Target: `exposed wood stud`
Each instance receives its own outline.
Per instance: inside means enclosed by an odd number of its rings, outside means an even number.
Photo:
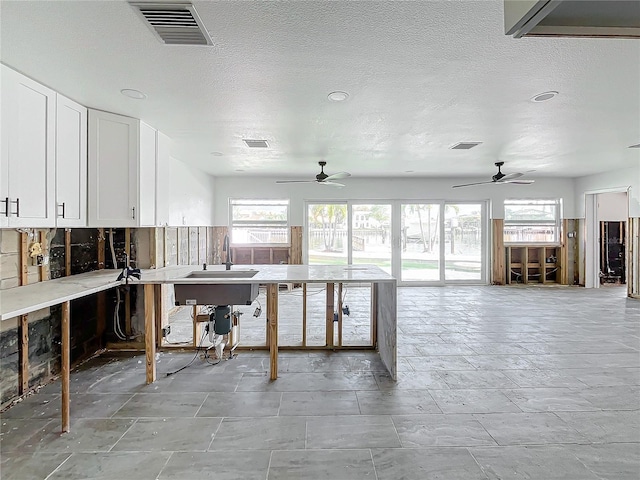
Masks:
[[[378,297],[377,288],[377,284],[373,283],[371,286],[371,315],[370,313],[371,323],[370,327],[371,329],[371,345],[375,348],[377,345],[377,319],[378,313],[377,308],[378,302],[377,295]]]
[[[302,226],[292,226],[290,230],[291,240],[291,245],[289,259],[289,264],[302,264],[303,251],[302,246],[303,241],[302,234]]]
[[[492,224],[492,268],[491,283],[494,285],[505,285],[505,260],[504,237],[504,219],[493,219]]]
[[[97,335],[100,340],[100,345],[103,345],[103,336],[106,329],[106,292],[102,291],[97,294]],[[105,269],[105,257],[106,253],[105,248],[105,228],[98,228],[97,259],[97,264],[98,270]]]
[[[62,339],[61,346],[61,372],[62,394],[62,432],[69,432],[70,426],[70,393],[69,389],[70,385],[70,351],[71,347],[70,342],[70,301],[62,303],[62,308],[61,335]]]
[[[343,314],[342,309],[343,307],[342,302],[343,288],[343,284],[339,282],[338,287],[338,346],[342,347],[343,341]]]
[[[302,284],[303,293],[302,300],[303,304],[302,309],[302,346],[306,348],[307,338],[307,284],[306,282]]]
[[[334,290],[335,285],[332,283],[327,283],[326,286],[326,346],[330,347],[334,346]]]
[[[200,341],[199,336],[196,319],[197,319],[198,311],[198,306],[194,305],[192,309],[192,337],[193,347],[197,349],[200,345],[199,346]]]
[[[20,275],[19,282],[21,286],[27,285],[28,283],[28,234],[24,232],[20,232]]]
[[[23,315],[19,317],[19,336],[20,340],[19,351],[19,361],[20,365],[19,376],[19,394],[22,395],[28,391],[29,379],[29,344],[28,321],[28,315]]]
[[[569,266],[568,251],[568,220],[563,218],[562,223],[562,240],[560,250],[560,255],[558,259],[560,272],[559,281],[562,285],[569,285],[568,271],[569,272],[568,264]]]
[[[46,232],[40,230],[39,235],[39,241],[42,247],[42,254],[44,258],[48,257],[48,244],[46,236]],[[43,262],[38,268],[39,280],[40,282],[48,280],[48,263],[46,264]]]
[[[132,333],[131,316],[131,295],[128,289],[125,294],[125,334],[130,337]],[[129,265],[130,260],[131,248],[131,233],[130,228],[126,227],[125,230],[125,234],[124,245],[126,257],[126,262],[125,267]]]
[[[144,284],[144,303],[145,325],[145,341],[146,363],[146,383],[149,384],[153,383],[156,379],[156,364],[155,360],[156,346],[156,340],[155,336],[156,331],[155,316],[155,290],[153,284]]]
[[[277,380],[278,368],[278,302],[278,284],[267,284],[267,317],[269,333],[270,367],[270,380]]]
[[[71,229],[65,229],[65,276],[71,276]]]
[[[157,326],[156,333],[156,345],[161,346],[164,341],[162,334],[162,329],[168,322],[168,316],[164,313],[163,290],[163,285],[159,284],[154,286],[155,318],[155,322]]]

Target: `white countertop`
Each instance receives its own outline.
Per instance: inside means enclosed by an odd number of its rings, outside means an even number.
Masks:
[[[177,266],[143,270],[141,280],[132,280],[129,284],[209,284],[232,283],[236,284],[257,283],[346,283],[395,282],[394,278],[376,266],[362,265],[329,266],[325,265],[234,265],[230,270],[257,270],[256,275],[251,278],[184,278],[195,270],[202,270],[202,266]],[[122,283],[116,280],[121,271],[109,269],[90,272],[0,291],[0,320],[5,320],[112,288]],[[208,265],[207,271],[225,271],[224,265]]]
[[[370,265],[297,265],[279,264],[277,265],[233,265],[230,271],[245,270],[254,270],[258,272],[254,276],[249,278],[234,277],[230,272],[231,276],[222,278],[186,278],[192,271],[201,271],[203,267],[198,265],[165,267],[158,269],[142,270],[142,279],[132,283],[155,284],[218,284],[222,283],[233,284],[262,283],[260,284],[277,283],[348,283],[395,282],[394,278],[376,266]],[[225,265],[207,265],[207,271],[225,271]]]
[[[0,320],[4,320],[29,313],[37,310],[112,288],[122,283],[116,280],[121,270],[99,270],[92,272],[70,276],[13,288],[0,291]]]

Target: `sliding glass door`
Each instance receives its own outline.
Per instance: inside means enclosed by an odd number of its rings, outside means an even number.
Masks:
[[[400,273],[399,280],[403,282],[442,282],[441,242],[440,238],[441,234],[441,203],[404,203],[400,205],[401,217],[400,250]]]
[[[457,281],[482,282],[485,278],[484,264],[485,250],[484,203],[447,203],[445,205],[444,223],[445,237],[444,259],[445,271],[445,282]]]
[[[388,273],[392,275],[392,250],[393,246],[392,237],[392,204],[353,204],[351,208],[351,264],[371,264],[379,267]]]

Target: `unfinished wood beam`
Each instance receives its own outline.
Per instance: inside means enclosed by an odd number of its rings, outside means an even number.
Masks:
[[[568,229],[569,221],[566,219],[562,219],[562,240],[560,248],[560,253],[559,257],[556,262],[560,270],[560,274],[559,279],[562,285],[569,285],[568,271],[569,273],[568,238]]]
[[[19,284],[22,286],[28,284],[28,234],[24,232],[20,232],[20,261]]]
[[[101,347],[103,343],[103,336],[106,329],[106,291],[102,291],[97,294],[97,335],[100,341]],[[105,248],[105,240],[106,240],[104,228],[98,228],[97,249],[97,266],[98,270],[105,269],[105,257],[106,253]]]
[[[303,292],[302,300],[303,304],[302,309],[302,346],[306,348],[307,338],[307,284],[306,282],[302,284]]]
[[[334,290],[335,285],[332,283],[327,283],[326,286],[326,346],[330,347],[334,346]]]
[[[70,428],[70,347],[70,302],[67,301],[62,304],[62,315],[61,328],[62,332],[61,353],[61,362],[62,404],[61,408],[62,416],[62,432],[69,432]]]
[[[494,285],[505,285],[505,259],[504,236],[504,219],[492,219],[492,268],[491,283]]]
[[[267,316],[270,357],[270,380],[277,380],[278,370],[278,284],[267,284]]]
[[[343,341],[343,315],[342,306],[343,284],[339,282],[338,287],[338,342],[338,346],[342,347]]]
[[[71,276],[71,229],[65,229],[65,276]]]
[[[303,251],[302,226],[292,226],[290,229],[291,240],[290,241],[291,245],[289,255],[289,263],[295,265],[302,264]]]
[[[45,231],[39,231],[39,241],[41,245],[42,251],[42,255],[43,259],[48,257],[48,244]],[[48,280],[48,262],[46,263],[43,261],[38,267],[38,273],[40,282]]]
[[[155,360],[156,346],[155,301],[155,289],[153,284],[144,284],[144,304],[145,326],[145,342],[146,364],[146,383],[151,385],[156,379],[156,364]]]
[[[132,331],[131,318],[131,295],[128,289],[125,294],[125,333],[128,337],[131,336]],[[124,245],[126,257],[126,263],[125,267],[128,267],[130,263],[131,245],[131,235],[130,228],[126,227],[125,232]]]
[[[370,329],[371,327],[371,345],[375,348],[377,344],[377,335],[378,299],[378,292],[376,283],[371,283],[371,315],[370,313],[371,322]]]
[[[29,387],[29,345],[28,322],[28,315],[23,315],[19,317],[19,336],[20,340],[19,349],[19,394],[21,395],[27,392]]]

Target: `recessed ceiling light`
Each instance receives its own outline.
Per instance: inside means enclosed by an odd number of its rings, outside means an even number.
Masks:
[[[482,142],[459,142],[450,147],[450,149],[457,150],[468,150],[482,144]]]
[[[219,157],[225,155],[221,152],[215,151],[211,152],[210,151],[210,155]]]
[[[331,101],[336,102],[340,102],[345,101],[349,98],[349,94],[347,92],[341,91],[335,91],[328,94],[328,99]]]
[[[137,99],[146,99],[147,95],[142,92],[139,91],[134,89],[123,89],[119,92],[124,95],[130,98]]]
[[[638,144],[632,145],[627,148],[639,148],[640,150],[640,143]]]
[[[550,91],[538,94],[531,98],[531,101],[536,103],[543,102],[549,100],[558,95],[559,92],[555,91]]]
[[[406,170],[405,173],[414,173],[414,170]]]

